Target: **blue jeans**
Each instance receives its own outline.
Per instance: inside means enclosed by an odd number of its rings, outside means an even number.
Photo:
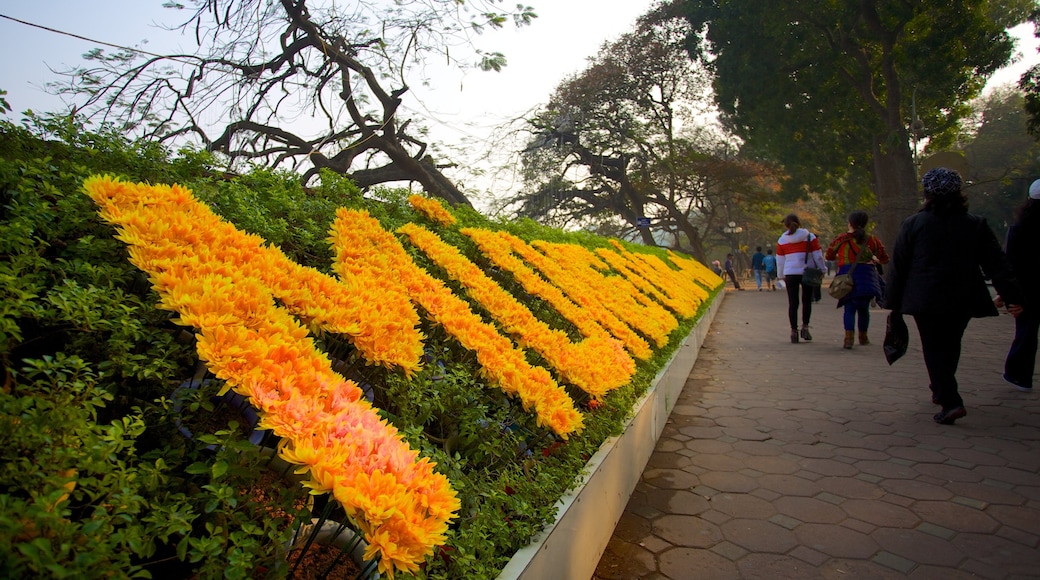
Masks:
[[[1031,387],[1033,383],[1033,378],[1036,355],[1038,347],[1038,331],[1040,331],[1040,314],[1034,306],[1024,310],[1015,320],[1015,333],[1013,341],[1006,358],[1004,371],[1007,376],[1018,384]]]
[[[857,314],[859,319],[859,332],[865,333],[869,330],[870,316],[869,312],[871,299],[871,296],[859,296],[848,299],[844,305],[844,331],[853,331],[856,327],[856,320]]]
[[[760,290],[762,287],[762,283],[764,271],[755,269],[754,272],[755,279],[757,287]]]

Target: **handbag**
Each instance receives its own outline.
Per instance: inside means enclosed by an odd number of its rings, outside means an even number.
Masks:
[[[909,341],[909,331],[901,312],[890,312],[886,324],[886,332],[883,345],[886,359],[890,366],[907,352]]]
[[[840,300],[849,294],[854,288],[854,281],[853,274],[858,264],[860,264],[863,254],[866,253],[868,261],[873,255],[868,247],[864,247],[856,256],[849,271],[834,278],[828,288],[828,293],[836,299]]]
[[[808,266],[808,262],[811,255],[809,249],[810,243],[813,238],[812,234],[810,234],[806,242],[806,266],[803,272],[802,284],[809,286],[820,287],[822,284],[824,274],[823,270],[815,266],[815,262],[813,260],[813,266]]]

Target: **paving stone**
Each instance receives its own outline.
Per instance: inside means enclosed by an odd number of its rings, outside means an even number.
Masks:
[[[959,550],[949,541],[913,529],[879,528],[869,535],[882,549],[918,563],[957,567],[960,561],[964,559],[964,553]]]
[[[738,566],[742,580],[774,580],[780,578],[795,578],[804,579],[820,577],[814,567],[799,559],[782,555],[760,554],[755,553],[747,556],[738,562]]]
[[[991,533],[996,531],[1000,524],[984,512],[977,509],[949,501],[920,501],[912,505],[912,509],[920,519],[942,527],[962,532],[970,532]]]
[[[691,458],[674,453],[660,452],[654,452],[647,463],[647,468],[652,469],[680,469],[692,463]]]
[[[744,468],[744,462],[730,455],[708,454],[704,454],[693,458],[693,464],[703,468],[715,471],[722,471],[737,472]]]
[[[884,481],[879,484],[886,492],[911,498],[918,500],[948,500],[955,495],[944,487],[916,480],[893,479]]]
[[[707,486],[722,492],[727,492],[746,493],[758,488],[758,483],[755,478],[749,477],[740,473],[724,471],[710,471],[700,477],[701,483]]]
[[[905,479],[909,480],[917,477],[920,473],[911,467],[893,462],[889,460],[883,461],[860,461],[854,465],[862,472],[886,479]]]
[[[986,479],[992,479],[1012,484],[1018,486],[1035,486],[1040,487],[1040,473],[1032,473],[1010,467],[1002,466],[981,466],[973,470]]]
[[[913,528],[920,522],[920,518],[913,512],[905,508],[885,502],[855,499],[849,499],[841,504],[840,509],[850,517],[880,527],[907,528]]]
[[[934,524],[929,522],[923,522],[916,528],[917,530],[940,538],[946,540],[950,540],[957,535],[957,532]]]
[[[1003,526],[997,531],[997,535],[1002,538],[1007,539],[1027,547],[1037,548],[1040,547],[1040,536],[1032,534],[1007,526]]]
[[[858,579],[881,580],[905,580],[906,575],[902,573],[874,562],[867,560],[832,559],[818,568],[819,575],[828,580],[843,580]]]
[[[827,476],[851,477],[858,473],[858,469],[854,466],[844,462],[826,459],[809,458],[801,460],[799,463],[803,469]]]
[[[1035,578],[1038,572],[1037,553],[1036,547],[1028,547],[996,535],[984,534],[960,534],[950,542],[962,553],[968,555],[974,560],[1003,571],[1007,574],[1018,575]]]
[[[871,557],[879,548],[878,544],[868,535],[837,525],[806,523],[792,531],[803,545],[837,558],[854,558],[865,559]]]
[[[846,515],[841,508],[831,503],[808,497],[782,497],[773,502],[778,512],[804,522],[817,523],[837,523],[845,519]]]
[[[912,580],[975,580],[979,578],[979,574],[965,570],[952,569],[948,567],[922,565],[924,566],[917,566],[908,577]],[[1002,575],[997,577],[1004,577]]]
[[[988,504],[1011,505],[1022,505],[1026,503],[1026,498],[1016,492],[1014,488],[1010,489],[1000,486],[989,485],[985,480],[977,483],[952,482],[945,485],[946,489],[959,496],[974,499]]]
[[[700,454],[725,454],[733,450],[732,444],[710,439],[695,439],[685,442],[685,447]]]
[[[922,474],[928,475],[949,481],[976,482],[983,480],[983,475],[973,470],[967,469],[946,464],[922,464],[917,467],[917,471]]]
[[[731,516],[715,509],[712,509],[698,515],[700,518],[715,524],[721,524],[731,519]]]
[[[614,537],[622,541],[633,543],[637,544],[645,538],[651,535],[651,522],[626,510],[622,515],[615,529]]]
[[[746,465],[751,468],[766,474],[792,474],[800,470],[798,463],[794,460],[786,458],[771,456],[754,456],[746,459]]]
[[[814,482],[795,475],[777,474],[767,474],[758,479],[758,485],[765,489],[767,489],[783,495],[806,496],[806,497],[815,495],[821,491],[818,485]]]
[[[710,509],[709,502],[702,496],[693,492],[684,490],[672,490],[665,489],[647,493],[647,501],[650,506],[663,513],[686,515],[695,515]]]
[[[878,564],[905,574],[911,571],[916,565],[916,563],[889,552],[881,551],[872,558],[872,561]]]
[[[739,569],[735,563],[722,556],[708,550],[684,548],[676,548],[657,555],[658,569],[669,578],[675,580],[688,579],[696,575],[714,580],[742,580]],[[638,576],[632,576],[628,578],[638,578]]]
[[[692,489],[701,484],[698,476],[682,470],[674,469],[649,469],[644,472],[643,479],[647,483],[661,489]]]
[[[711,551],[727,559],[735,562],[748,553],[749,551],[738,545],[728,541],[723,541],[710,548]]]
[[[793,534],[786,528],[770,522],[756,519],[733,519],[720,526],[724,537],[729,541],[749,551],[758,553],[763,552],[782,554],[794,548],[798,544]]]
[[[657,566],[654,554],[644,548],[615,538],[609,542],[596,568],[595,577],[604,580],[629,580],[633,578],[642,578],[651,573],[656,571]]]
[[[912,447],[897,447],[889,450],[889,455],[918,463],[944,463],[949,458],[942,453],[931,449],[927,449],[919,445]]]
[[[791,556],[804,561],[815,567],[818,567],[825,562],[830,559],[830,556],[804,546],[799,545],[788,554]]]
[[[718,526],[697,516],[665,515],[655,519],[652,523],[652,531],[654,535],[676,546],[708,548],[722,541],[722,535]]]
[[[1040,535],[1040,509],[1026,506],[1013,507],[1009,506],[990,506],[985,513],[1001,523],[1034,535]]]
[[[783,495],[767,489],[758,488],[748,493],[758,498],[768,502],[772,502],[781,497]]]
[[[722,493],[712,497],[712,509],[736,518],[751,518],[766,519],[777,513],[775,507],[770,503],[748,494]]]
[[[876,484],[859,480],[855,478],[839,477],[826,477],[816,481],[825,492],[837,497],[853,499],[877,499],[883,496],[885,491]]]
[[[733,444],[734,450],[746,453],[752,456],[776,456],[784,454],[784,450],[781,447],[770,441],[758,441],[744,440]]]
[[[985,502],[967,497],[955,496],[950,501],[979,511],[986,509],[988,504]]]

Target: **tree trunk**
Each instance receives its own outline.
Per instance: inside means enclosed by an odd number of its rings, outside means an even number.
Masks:
[[[878,225],[876,234],[887,248],[891,249],[901,224],[904,219],[917,211],[920,206],[919,187],[915,168],[905,129],[894,131],[888,135],[877,138],[873,146],[875,191],[878,202],[876,221]]]

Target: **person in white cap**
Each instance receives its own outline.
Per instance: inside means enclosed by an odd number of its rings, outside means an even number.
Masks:
[[[1005,250],[1013,271],[1025,293],[1025,309],[1015,320],[1015,336],[1006,358],[1003,379],[1022,392],[1032,392],[1035,361],[1038,347],[1038,332],[1040,328],[1040,286],[1040,178],[1031,184],[1028,197],[1017,212],[1015,221],[1008,230]],[[997,296],[997,307],[1002,305],[1002,299]]]

